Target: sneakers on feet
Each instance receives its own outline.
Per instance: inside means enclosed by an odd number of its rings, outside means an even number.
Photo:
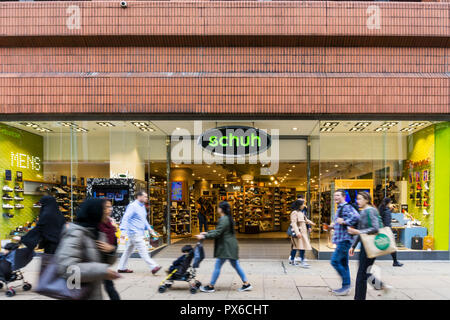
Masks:
[[[348,295],[350,291],[350,287],[342,287],[342,288],[334,290],[331,291],[337,296],[344,296]]]
[[[151,272],[152,272],[153,276],[154,275],[161,269],[161,266],[156,266],[158,267],[153,268]]]
[[[252,288],[251,284],[243,284],[243,286],[237,290],[240,292],[253,290],[252,289]]]
[[[393,264],[394,267],[402,267],[403,265],[403,263],[398,262],[400,261],[395,261]]]
[[[310,268],[310,265],[303,261],[302,261],[297,265],[303,268]]]
[[[209,285],[205,286],[201,286],[200,288],[200,291],[207,293],[211,293],[215,292],[215,291],[214,287],[213,287]]]

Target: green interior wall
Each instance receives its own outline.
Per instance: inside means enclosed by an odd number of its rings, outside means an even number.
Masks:
[[[434,229],[435,243],[435,250],[449,250],[450,222],[450,122],[445,123],[437,124],[435,131],[435,169],[436,175],[435,190],[435,199],[434,203],[435,207],[435,225]]]
[[[9,239],[11,230],[24,225],[33,220],[39,214],[39,209],[33,208],[33,204],[39,200],[40,196],[20,194],[24,199],[24,201],[4,201],[2,197],[4,193],[2,190],[3,186],[7,185],[14,189],[17,170],[23,173],[23,180],[43,181],[43,137],[12,127],[0,123],[0,206],[2,213],[9,212],[15,216],[12,218],[5,218],[0,214],[0,239]],[[20,203],[24,205],[25,209],[14,209],[6,210],[1,207],[8,203],[12,205]],[[12,181],[5,181],[5,170],[12,170]],[[12,159],[12,152],[15,156],[19,155],[18,158]],[[9,194],[14,198],[15,193],[11,191]],[[34,156],[34,167],[30,161]]]
[[[408,160],[415,162],[418,162],[429,159],[430,165],[426,166],[422,166],[412,169],[407,172],[405,177],[408,181],[408,207],[409,213],[413,215],[416,220],[421,221],[421,225],[427,228],[429,235],[434,235],[434,216],[435,208],[434,204],[435,194],[435,180],[437,175],[435,171],[435,130],[434,126],[430,126],[413,134],[408,136],[407,140],[408,150]],[[415,172],[420,172],[422,175],[424,170],[429,170],[430,174],[429,192],[430,200],[430,207],[416,206],[416,200],[411,200],[409,196],[410,192],[411,183],[409,183],[409,178],[408,174],[411,173],[413,180],[413,186],[417,185],[415,178]],[[424,216],[423,209],[426,209],[429,214]],[[423,188],[423,183],[421,183],[421,184]]]

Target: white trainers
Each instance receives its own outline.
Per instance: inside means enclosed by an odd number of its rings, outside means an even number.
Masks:
[[[302,261],[297,265],[303,268],[310,268],[310,265],[303,261]]]
[[[11,192],[14,190],[8,186],[5,185],[2,189],[2,190],[7,192]]]

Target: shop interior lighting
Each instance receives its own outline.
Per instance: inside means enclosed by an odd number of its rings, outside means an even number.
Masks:
[[[37,128],[40,126],[36,124],[31,122],[26,122],[28,123],[20,123],[23,125],[27,127]]]
[[[114,127],[116,126],[112,123],[110,122],[97,122],[98,125],[104,127]]]
[[[357,128],[361,127],[365,127],[364,128],[369,126],[371,123],[372,122],[359,122],[357,123],[356,123],[354,127],[359,127]]]
[[[381,127],[392,127],[397,125],[399,123],[397,122],[386,122],[382,124]]]
[[[149,127],[149,124],[145,122],[132,122],[133,125],[139,128],[144,127]]]
[[[410,132],[414,130],[414,128],[412,127],[407,127],[402,129],[401,128],[400,132]]]
[[[52,130],[47,128],[41,127],[37,127],[39,128],[33,128],[36,130],[40,132],[52,132]]]
[[[297,131],[299,129],[297,127],[293,127],[292,129],[293,131]]]
[[[334,130],[334,127],[322,127],[320,130],[320,132],[330,132]]]
[[[416,122],[412,123],[408,126],[413,127],[420,127],[425,125],[427,123],[425,122]]]
[[[79,128],[75,128],[73,129],[77,132],[85,132],[83,133],[90,131],[84,128],[79,127],[81,128]]]
[[[147,127],[139,127],[140,130],[144,132],[154,132],[155,130],[153,128]]]
[[[380,127],[378,128],[377,128],[373,131],[378,132],[383,132],[388,131],[390,127]]]
[[[326,122],[322,124],[322,127],[335,127],[340,123],[338,122]]]
[[[70,122],[61,122],[59,123],[61,126],[68,127],[78,127],[78,125],[74,123]]]
[[[351,132],[360,132],[364,131],[365,127],[354,127],[349,130]]]

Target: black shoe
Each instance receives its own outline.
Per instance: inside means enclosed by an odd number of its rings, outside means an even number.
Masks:
[[[397,261],[396,260],[393,264],[394,267],[402,267],[403,265],[403,264]]]
[[[214,287],[213,287],[209,285],[205,286],[201,286],[200,288],[200,291],[208,293],[212,293],[216,291],[215,290]]]
[[[3,217],[7,219],[9,219],[14,217],[14,215],[7,213],[3,213]]]
[[[247,291],[249,291],[253,288],[252,287],[250,283],[248,284],[243,284],[243,286],[237,290],[240,292]]]

